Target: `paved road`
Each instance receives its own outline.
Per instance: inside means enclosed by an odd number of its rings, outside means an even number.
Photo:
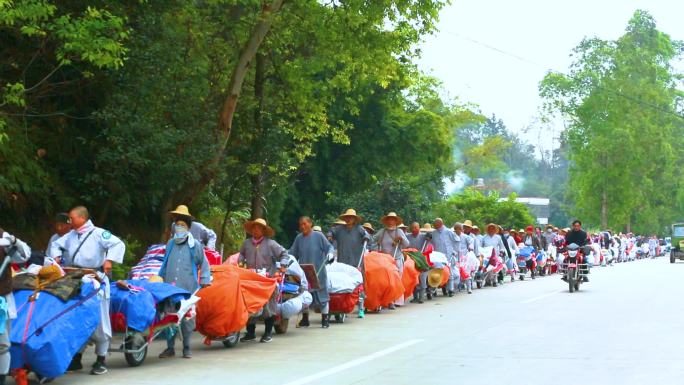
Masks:
[[[163,343],[156,343],[143,367],[127,368],[121,356],[109,358],[110,374],[94,377],[83,373],[69,374],[54,383],[59,384],[173,384],[302,385],[307,384],[346,385],[354,384],[431,385],[469,383],[516,385],[555,384],[684,384],[684,366],[682,362],[684,335],[684,310],[682,306],[684,263],[671,264],[664,258],[593,269],[591,283],[584,285],[579,293],[570,294],[558,276],[505,284],[501,287],[478,290],[472,295],[463,294],[368,316],[365,320],[351,319],[343,325],[333,325],[328,331],[317,328],[299,329],[291,328],[288,334],[276,337],[271,344],[247,343],[228,350],[217,344],[207,348],[195,337],[194,359],[159,360],[155,357],[163,348]]]

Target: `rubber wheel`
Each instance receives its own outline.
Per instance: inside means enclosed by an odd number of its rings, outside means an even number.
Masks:
[[[289,324],[289,319],[283,319],[281,318],[275,323],[274,328],[276,334],[284,334],[287,332]]]
[[[671,253],[670,258],[670,263],[674,264],[675,262],[675,258],[674,253]]]
[[[483,288],[482,287],[482,282],[476,282],[476,287],[479,289]]]
[[[227,348],[232,348],[236,346],[238,344],[240,337],[239,333],[234,333],[225,338],[222,342],[223,346]]]
[[[137,353],[124,353],[125,359],[127,363],[130,367],[137,367],[143,364],[146,358],[148,349],[146,346],[144,349]],[[134,343],[131,341],[128,342],[126,342],[125,347],[127,349],[133,350],[138,348],[140,346],[134,347]]]
[[[572,293],[575,291],[574,272],[575,269],[573,268],[569,268],[568,271],[567,275],[567,279],[569,286],[569,292]]]
[[[346,314],[343,314],[339,316],[339,321],[337,322],[341,323],[344,323],[346,319]]]
[[[522,281],[524,281],[525,277],[526,276],[522,275],[518,278]]]
[[[580,283],[578,282],[576,283],[575,284],[575,291],[579,291],[580,289]]]

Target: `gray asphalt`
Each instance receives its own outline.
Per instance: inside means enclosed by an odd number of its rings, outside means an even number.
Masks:
[[[664,258],[593,269],[590,283],[582,286],[581,292],[570,294],[558,275],[505,284],[501,287],[476,290],[473,295],[461,294],[378,314],[370,314],[363,320],[352,318],[342,325],[333,325],[327,331],[317,327],[296,329],[292,324],[287,334],[276,336],[271,344],[246,343],[227,350],[219,344],[203,346],[197,334],[194,340],[194,357],[190,360],[179,358],[163,360],[156,358],[165,345],[159,341],[155,343],[146,362],[139,368],[128,368],[120,354],[108,358],[110,372],[102,377],[89,376],[86,372],[69,374],[57,380],[55,384],[213,384],[261,385],[440,384],[472,383],[516,385],[555,384],[684,384],[684,366],[682,362],[684,334],[684,310],[682,306],[684,263],[671,264]],[[93,354],[90,349],[83,364],[89,364]]]

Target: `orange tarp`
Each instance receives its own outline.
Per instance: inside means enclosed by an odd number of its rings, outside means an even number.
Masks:
[[[386,306],[393,302],[402,296],[404,292],[404,287],[402,283],[402,279],[400,275],[394,259],[391,255],[377,252],[370,252],[364,257],[365,275],[364,287],[366,296],[365,305],[367,309],[374,310],[381,306]]]
[[[451,272],[450,271],[450,267],[448,266],[444,266],[442,270],[442,280],[440,284],[440,288],[441,287],[447,284],[450,277]]]
[[[201,299],[197,304],[197,314],[196,318],[197,330],[203,335],[209,337],[223,337],[240,330],[247,324],[249,315],[257,312],[268,302],[277,286],[276,280],[264,277],[250,270],[226,264],[217,266],[211,266],[213,280],[211,286],[201,289],[197,294]]]
[[[416,269],[414,260],[408,257],[404,263],[404,269],[402,277],[402,281],[404,288],[404,298],[408,298],[413,295],[416,286],[418,285],[420,272]]]

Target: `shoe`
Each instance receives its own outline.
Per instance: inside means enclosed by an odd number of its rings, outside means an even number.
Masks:
[[[413,303],[419,303],[419,300],[415,298],[413,298],[408,302]]]
[[[82,370],[83,366],[81,360],[82,356],[80,353],[76,353],[78,354],[75,354],[71,361],[71,362],[67,370],[69,372]]]
[[[442,289],[442,293],[445,297],[447,294],[447,290],[444,286]]]
[[[495,287],[497,287],[498,286],[497,282],[493,282],[492,286]]]
[[[587,276],[583,276],[583,282],[587,283],[588,281],[589,283],[589,280]]]
[[[472,290],[468,290],[468,294],[472,294]]]
[[[454,292],[453,291],[449,291],[448,293],[448,297],[452,297],[454,296]]]
[[[329,328],[330,325],[329,320],[329,315],[322,315],[321,327],[325,329]]]
[[[186,359],[188,359],[192,358],[192,354],[190,349],[188,348],[184,348],[182,357]]]
[[[298,327],[309,327],[310,325],[308,314],[305,313],[300,321],[299,320]]]
[[[175,350],[170,348],[168,348],[164,350],[159,356],[160,359],[169,358],[171,358],[175,356]]]
[[[393,304],[390,304],[388,307],[389,310],[395,310],[396,308],[397,307]]]
[[[260,342],[263,343],[270,343],[272,340],[272,335],[270,334],[265,334],[261,337]]]
[[[365,318],[365,311],[362,309],[360,309],[358,313],[358,318],[362,319]]]
[[[102,375],[107,373],[108,371],[106,366],[104,362],[96,361],[92,368],[91,372],[89,373],[92,375]]]
[[[425,303],[424,302],[422,299],[418,299],[416,303],[421,304]]]
[[[432,294],[429,290],[427,293],[427,300],[430,301],[432,300]]]
[[[252,333],[246,333],[240,340],[240,342],[246,342],[255,341],[256,339],[256,335]]]

